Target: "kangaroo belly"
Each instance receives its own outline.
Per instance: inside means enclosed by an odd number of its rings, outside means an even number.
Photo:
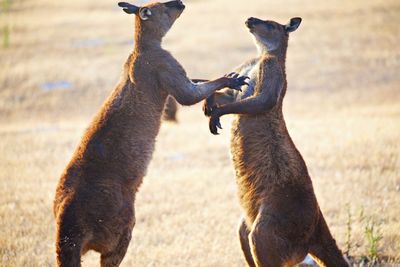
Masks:
[[[271,180],[276,179],[272,164],[271,149],[267,141],[269,140],[268,133],[262,129],[263,125],[257,122],[257,118],[253,118],[242,116],[238,116],[232,125],[231,144],[231,151],[233,163],[235,170],[239,196],[239,200],[249,219],[254,220],[258,212],[261,202],[267,190],[266,186],[270,185]]]
[[[281,127],[283,123],[267,117],[268,116],[253,116],[239,115],[232,124],[231,145],[231,150],[233,163],[235,170],[240,202],[250,220],[254,219],[260,208],[261,203],[268,201],[269,196],[279,189],[294,185],[298,188],[303,188],[310,193],[310,197],[314,198],[311,182],[306,169],[304,162],[288,136],[285,127]]]

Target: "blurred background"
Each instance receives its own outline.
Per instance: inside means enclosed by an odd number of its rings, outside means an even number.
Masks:
[[[284,104],[284,111],[289,132],[308,165],[319,203],[333,234],[343,251],[358,259],[389,258],[393,261],[400,256],[400,4],[397,0],[268,1],[186,0],[186,9],[165,39],[164,45],[182,64],[191,78],[215,78],[231,71],[234,67],[257,53],[251,37],[243,23],[250,16],[286,23],[294,15],[304,18],[300,28],[290,36],[287,60],[288,90]],[[117,1],[100,1],[0,0],[0,266],[55,266],[54,244],[55,232],[52,205],[56,184],[63,169],[68,162],[85,129],[119,78],[124,62],[133,48],[134,18],[123,13],[117,6]],[[245,266],[236,231],[241,212],[236,195],[235,179],[229,152],[229,127],[232,117],[227,116],[222,119],[223,129],[220,136],[213,136],[208,132],[207,119],[203,117],[200,105],[178,110],[178,123],[163,123],[154,157],[136,201],[137,222],[130,247],[122,266]],[[99,256],[90,252],[83,260],[83,266],[97,266]]]

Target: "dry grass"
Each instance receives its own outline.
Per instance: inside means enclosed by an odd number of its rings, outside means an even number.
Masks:
[[[187,9],[166,39],[165,45],[184,65],[192,78],[212,78],[229,71],[236,65],[255,54],[251,39],[243,24],[246,17],[255,16],[285,21],[290,17],[300,15],[305,21],[291,39],[287,63],[289,88],[285,104],[285,112],[289,131],[308,164],[319,202],[334,235],[342,248],[346,239],[347,202],[355,218],[362,207],[367,215],[376,219],[384,238],[379,244],[380,254],[400,258],[400,48],[400,4],[397,0],[377,1],[346,1],[342,0],[313,2],[285,1],[246,1],[211,0],[207,1],[188,1]],[[123,63],[132,47],[132,18],[121,13],[114,2],[29,0],[25,1],[14,0],[9,15],[0,12],[0,26],[10,24],[10,46],[0,50],[0,266],[54,266],[54,223],[52,213],[52,202],[56,181],[68,161],[84,129],[116,82]],[[137,199],[137,225],[123,266],[244,266],[236,234],[236,226],[241,213],[236,196],[235,182],[229,156],[229,117],[222,119],[225,128],[221,136],[215,138],[209,134],[199,106],[180,109],[180,124],[163,124],[154,158]],[[364,235],[364,222],[354,220],[352,255],[365,255],[367,246]],[[45,82],[67,79],[72,85],[72,89],[47,91],[41,89]],[[84,258],[84,266],[95,266],[99,258],[93,253]]]

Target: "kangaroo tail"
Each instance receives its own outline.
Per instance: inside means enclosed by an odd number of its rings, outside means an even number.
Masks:
[[[341,251],[338,247],[335,240],[332,236],[326,223],[321,211],[319,211],[320,215],[319,217],[319,221],[314,233],[313,240],[311,243],[309,252],[313,258],[320,266],[333,267],[346,267],[350,266],[344,257]]]

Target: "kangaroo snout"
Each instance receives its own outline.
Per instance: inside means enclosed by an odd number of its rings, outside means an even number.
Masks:
[[[249,17],[245,23],[248,28],[252,28],[253,27],[257,24],[261,22],[261,20],[257,18],[251,17],[250,18]]]
[[[182,10],[185,9],[185,6],[181,0],[173,0],[175,1],[170,1],[165,3],[165,6],[172,8],[177,8]]]

